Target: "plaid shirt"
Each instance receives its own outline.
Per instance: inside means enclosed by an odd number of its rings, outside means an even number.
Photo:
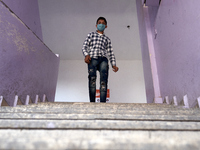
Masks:
[[[98,56],[107,57],[108,55],[111,64],[112,66],[116,66],[116,62],[111,43],[111,41],[108,37],[103,34],[101,34],[96,31],[97,32],[93,32],[89,33],[83,45],[82,51],[84,56],[90,55],[91,58],[97,58]]]

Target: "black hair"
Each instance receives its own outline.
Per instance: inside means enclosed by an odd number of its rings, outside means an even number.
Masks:
[[[96,22],[97,25],[99,20],[104,20],[106,25],[107,25],[107,20],[103,17],[99,17]]]

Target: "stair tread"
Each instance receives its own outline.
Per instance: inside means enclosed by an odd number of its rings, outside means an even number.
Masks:
[[[174,115],[168,114],[170,115],[164,114],[152,114],[154,115],[148,114],[150,115],[142,114],[107,114],[109,113],[103,114],[80,114],[70,114],[62,113],[64,114],[46,113],[34,113],[30,112],[32,113],[0,113],[0,119],[41,119],[45,119],[64,120],[68,119],[79,120],[93,120],[97,119],[112,120],[159,120],[184,121],[200,121],[200,114],[196,115],[185,115],[179,114],[181,115]]]
[[[120,150],[143,149],[150,149],[154,150],[163,149],[199,149],[200,145],[199,140],[200,142],[200,135],[199,137],[200,132],[196,131],[195,132],[191,131],[184,132],[176,131],[155,131],[157,132],[151,131],[124,131],[116,130],[112,131],[108,130],[0,130],[0,137],[0,141],[1,149],[53,149],[51,150],[58,149],[62,150],[67,149],[76,149],[83,150],[87,149],[106,150]],[[27,144],[21,144],[25,142]]]
[[[181,149],[188,146],[188,149],[197,149],[200,145],[200,109],[187,109],[170,105],[162,104],[134,104],[112,103],[54,103],[48,102],[46,103],[31,104],[27,106],[23,105],[15,107],[2,107],[0,110],[0,136],[0,142],[1,148],[12,149],[55,149],[83,149],[114,149],[119,150],[136,148],[134,149],[160,149]],[[173,142],[170,143],[166,140],[170,138]],[[26,143],[22,146],[21,142]],[[10,139],[5,141],[5,139]]]
[[[143,121],[123,120],[72,120],[47,120],[49,119],[43,120],[15,120],[3,119],[5,120],[0,120],[0,129],[29,129],[76,129],[74,130],[83,129],[87,129],[92,130],[90,129],[103,130],[175,130],[194,131],[200,131],[200,122],[187,122],[181,121],[183,122],[171,121]]]
[[[2,107],[0,110],[1,113],[6,112],[16,112],[14,113],[23,112],[37,112],[46,113],[50,112],[57,113],[76,113],[74,114],[81,113],[107,113],[105,112],[112,113],[129,113],[133,114],[138,113],[148,113],[153,114],[157,112],[161,113],[174,114],[176,113],[174,112],[178,112],[178,114],[187,114],[185,113],[192,114],[200,114],[200,109],[192,109],[178,108],[174,106],[164,105],[158,104],[160,105],[138,104],[127,104],[115,103],[111,104],[111,103],[106,104],[98,103],[92,104],[94,103],[77,103],[79,104],[73,103],[55,103],[55,105],[52,104],[54,103],[42,103],[38,104],[32,104],[27,106],[21,105],[23,106],[11,107]]]

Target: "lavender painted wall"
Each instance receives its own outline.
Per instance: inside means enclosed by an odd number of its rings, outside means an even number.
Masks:
[[[159,5],[159,1],[161,0],[146,0],[146,6],[158,6]]]
[[[150,20],[151,28],[153,35],[152,34],[153,38],[157,38],[155,36],[155,23],[157,15],[158,9],[160,7],[154,6],[148,6],[148,12]]]
[[[2,0],[21,20],[42,40],[42,33],[40,19],[39,13],[38,0]]]
[[[54,101],[57,79],[58,72],[59,58],[53,53],[42,43],[40,39],[33,34],[19,19],[7,9],[1,1],[0,4],[0,64],[0,95],[4,96],[5,100],[7,101],[10,106],[13,106],[15,94],[16,96],[17,94],[24,103],[26,95],[30,95],[30,96],[33,101],[38,93],[41,100],[44,93],[49,101]]]
[[[146,91],[147,103],[152,103],[154,99],[154,90],[152,76],[150,61],[147,38],[145,23],[144,13],[143,8],[142,1],[140,0],[136,0],[137,6],[138,21],[139,25],[140,38],[142,54],[143,68],[144,73],[145,85]]]
[[[158,13],[156,21],[155,27],[157,31],[157,37],[155,40],[155,48],[157,57],[158,71],[159,75],[161,92],[162,96],[168,96],[171,100],[173,96],[177,96],[180,101],[186,93],[190,101],[191,106],[200,94],[200,49],[200,29],[199,31],[200,23],[200,11],[199,7],[200,5],[200,1],[196,0],[191,2],[187,0],[162,0]]]

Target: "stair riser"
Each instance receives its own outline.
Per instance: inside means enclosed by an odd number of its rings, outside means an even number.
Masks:
[[[143,121],[147,120],[154,121],[160,121],[164,120],[169,121],[200,121],[200,115],[192,115],[188,116],[184,115],[139,115],[121,114],[50,114],[32,113],[0,113],[0,118],[3,119],[24,119],[28,120],[35,119],[43,119],[64,120],[70,120],[68,119],[75,120],[93,120],[97,119],[112,120],[139,120]]]
[[[195,150],[199,149],[200,145],[200,132],[192,132],[162,131],[115,131],[103,130],[99,131],[87,130],[86,131],[80,130],[42,130],[38,131],[34,130],[0,130],[0,141],[1,149],[50,149],[54,150],[57,149],[62,150],[66,149],[83,150],[87,149],[106,150],[117,150],[148,149],[154,150],[169,149],[169,150],[176,149],[182,150],[183,149],[191,150]]]
[[[200,131],[200,122],[183,122],[163,121],[127,121],[119,120],[121,121],[115,120],[9,120],[3,119],[5,120],[0,120],[0,129],[51,129],[55,130],[59,129],[63,129],[67,130],[72,129],[79,130],[77,129],[96,130],[155,130],[182,131]]]

